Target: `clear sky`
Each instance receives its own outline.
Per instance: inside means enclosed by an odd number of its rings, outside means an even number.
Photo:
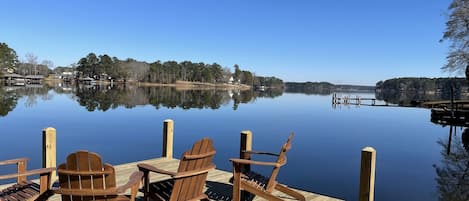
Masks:
[[[74,63],[91,52],[116,56],[121,59],[130,58],[148,62],[173,60],[211,63],[215,62],[230,68],[235,64],[258,75],[279,77],[286,81],[328,81],[333,83],[374,85],[377,81],[397,77],[446,77],[451,75],[439,69],[445,64],[448,44],[439,42],[445,29],[446,13],[450,0],[286,0],[282,1],[268,0],[211,0],[163,1],[151,0],[145,1],[133,0],[120,1],[72,0],[68,1],[2,0],[0,8],[0,42],[6,42],[23,60],[26,53],[33,53],[41,60],[52,60],[57,67]]]

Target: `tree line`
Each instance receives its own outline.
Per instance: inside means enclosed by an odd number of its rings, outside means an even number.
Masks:
[[[375,94],[377,99],[384,100],[388,102],[405,106],[419,106],[421,102],[436,100],[449,100],[452,96],[456,99],[469,99],[469,85],[466,79],[462,78],[395,78],[383,81],[379,81],[376,85],[376,90]]]
[[[374,92],[375,88],[374,86],[370,86],[348,85],[337,85],[327,82],[286,82],[285,85],[285,92],[290,93],[297,93],[314,94],[327,95],[331,94],[335,92]]]
[[[130,58],[123,60],[104,54],[99,56],[94,53],[90,53],[69,67],[60,67],[54,68],[53,61],[47,60],[39,62],[38,57],[30,53],[26,54],[24,60],[19,60],[15,50],[11,48],[5,43],[0,43],[0,73],[11,72],[23,75],[40,75],[47,76],[53,73],[58,74],[77,71],[79,78],[90,77],[97,79],[111,79],[116,80],[145,82],[169,84],[176,83],[176,81],[182,81],[212,83],[224,83],[243,84],[251,86],[264,86],[278,88],[283,88],[283,81],[275,77],[268,77],[256,76],[254,73],[247,70],[242,70],[236,63],[233,67],[234,71],[233,74],[229,68],[216,63],[208,64],[201,62],[197,62],[185,61],[181,62],[173,61],[167,61],[163,62],[159,60],[149,63],[140,61]]]
[[[10,72],[22,75],[40,75],[47,76],[53,72],[51,68],[55,67],[52,61],[48,60],[44,60],[41,62],[39,62],[38,57],[31,53],[26,53],[25,58],[20,60],[17,55],[15,50],[11,48],[5,43],[0,43],[0,75],[6,72]]]
[[[81,58],[77,63],[76,69],[79,73],[79,77],[91,77],[97,79],[113,79],[127,81],[134,81],[155,83],[172,84],[178,81],[200,82],[211,83],[235,83],[249,85],[260,85],[272,87],[283,87],[283,81],[275,77],[267,77],[257,76],[253,73],[247,70],[243,70],[235,63],[233,74],[230,69],[221,65],[216,63],[208,64],[201,62],[197,62],[185,61],[181,62],[173,61],[167,61],[163,62],[159,60],[149,63],[140,61],[130,58],[123,60],[105,54],[97,56],[95,53],[90,53],[85,57]]]

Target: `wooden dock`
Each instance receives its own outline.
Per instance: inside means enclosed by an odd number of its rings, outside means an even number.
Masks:
[[[469,126],[469,100],[446,100],[442,101],[436,101],[424,102],[421,106],[431,109],[431,121],[438,124],[445,125],[460,126],[465,127]]]
[[[340,96],[335,93],[332,96],[332,104],[335,109],[338,105],[343,105],[347,106],[351,105],[358,106],[394,106],[387,103],[382,104],[378,104],[376,98],[370,98],[357,96],[353,97],[349,96]]]
[[[173,137],[174,125],[172,120],[165,120],[163,126],[163,141],[161,158],[156,158],[142,161],[138,161],[114,166],[116,173],[117,186],[124,185],[128,180],[131,174],[138,170],[137,164],[142,163],[146,163],[169,171],[176,172],[179,165],[179,160],[173,158]],[[362,155],[360,173],[360,178],[359,201],[374,201],[374,196],[375,164],[376,152],[373,148],[368,147],[362,150]],[[226,171],[216,169],[209,172],[205,187],[205,192],[211,200],[232,200],[232,184],[229,182],[233,175],[230,170]],[[50,127],[43,130],[43,168],[55,168],[57,164],[56,151],[56,130]],[[252,151],[252,131],[242,131],[240,142],[240,158],[249,160],[251,156],[244,151]],[[316,193],[292,188],[305,196],[306,200],[311,201],[339,201],[340,199],[327,196]],[[150,181],[153,182],[161,181],[169,178],[168,176],[154,173],[150,173]],[[274,194],[284,200],[296,200],[290,196],[274,190]],[[56,201],[61,200],[60,195],[54,195],[48,200]],[[143,194],[138,192],[137,200],[143,200]],[[4,189],[12,184],[0,185],[0,189]],[[265,200],[256,196],[253,201]],[[52,181],[57,181],[55,174],[52,174]],[[282,183],[285,185],[295,185],[293,184]],[[125,194],[129,195],[130,190]],[[38,182],[38,180],[33,180],[33,182]],[[20,181],[20,176],[17,180]]]
[[[232,172],[225,171],[216,169],[210,172],[207,179],[205,191],[211,200],[222,200],[227,201],[231,200],[232,186],[229,181],[232,176]],[[179,162],[180,161],[176,159],[162,158],[157,158],[153,159],[147,160],[142,161],[134,162],[114,166],[116,170],[117,178],[117,185],[119,186],[125,184],[128,180],[131,173],[138,170],[137,165],[139,163],[146,163],[160,167],[166,170],[172,171],[176,172]],[[300,192],[310,201],[340,201],[341,199],[334,198],[306,191],[298,190]],[[151,176],[151,182],[167,179],[170,177],[164,175],[152,173]],[[280,192],[276,192],[278,196],[287,201],[290,200],[296,200],[284,194]],[[54,195],[48,200],[53,201],[60,201],[61,199],[60,195]],[[138,196],[138,200],[143,200],[143,194],[139,192]],[[254,201],[263,200],[262,198],[255,197]],[[0,189],[4,188],[9,185],[2,185]],[[131,192],[126,192],[127,195]]]

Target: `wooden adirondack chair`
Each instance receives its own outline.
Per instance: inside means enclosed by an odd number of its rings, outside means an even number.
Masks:
[[[54,189],[54,192],[62,195],[62,200],[68,201],[97,200],[121,201],[122,200],[135,200],[139,185],[143,175],[143,173],[138,171],[134,172],[129,178],[129,181],[124,185],[116,188],[116,178],[115,169],[109,164],[103,164],[100,156],[96,153],[85,151],[78,151],[69,155],[66,160],[66,163],[59,165],[58,170],[60,188]],[[121,194],[130,188],[131,192],[130,198]]]
[[[156,200],[183,201],[208,199],[208,197],[203,191],[208,171],[214,169],[215,165],[212,163],[212,159],[216,152],[213,146],[212,140],[208,138],[204,138],[193,145],[192,149],[184,153],[180,162],[177,173],[163,170],[147,164],[138,164],[139,169],[144,172],[144,188],[143,188],[145,200],[149,200],[150,197]],[[155,183],[150,183],[149,178],[149,172],[154,172],[169,175],[173,178]]]
[[[263,197],[265,199],[272,201],[282,201],[282,199],[272,194],[274,190],[278,190],[295,198],[299,200],[305,201],[305,197],[301,194],[291,189],[286,186],[279,183],[276,180],[280,167],[286,164],[286,153],[291,147],[291,141],[294,135],[292,132],[289,137],[287,141],[282,147],[279,154],[265,152],[249,151],[245,151],[246,153],[251,154],[261,154],[274,156],[278,156],[276,162],[266,162],[243,159],[230,159],[233,164],[233,201],[240,201],[241,197],[241,190],[244,190],[256,195]],[[272,166],[273,168],[272,172],[270,177],[265,177],[256,173],[249,171],[243,170],[244,165],[253,165]]]
[[[0,201],[13,200],[46,200],[51,194],[51,179],[52,173],[56,168],[44,168],[26,171],[27,162],[28,158],[18,158],[20,159],[15,159],[0,161],[0,165],[17,165],[17,173],[10,174],[4,175],[0,175],[0,180],[10,179],[17,178],[17,183],[2,190],[0,190]],[[27,176],[31,176],[32,175],[40,175],[40,184],[35,183],[31,181],[27,180]]]

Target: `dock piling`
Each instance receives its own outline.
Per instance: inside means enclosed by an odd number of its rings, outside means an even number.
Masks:
[[[166,119],[165,121],[164,119],[163,132],[163,144],[162,157],[169,158],[167,159],[172,159],[173,157],[173,139],[174,125],[174,121],[170,119]]]
[[[374,191],[375,175],[376,155],[376,151],[374,148],[370,147],[365,147],[363,150],[362,148],[361,157],[360,182],[359,187],[359,201],[373,201],[374,199]]]
[[[56,167],[56,158],[57,160],[56,153],[56,129],[51,127],[50,127],[43,129],[42,133],[43,137],[43,158],[42,156],[43,164],[43,168]],[[55,170],[52,174],[51,181],[55,181],[57,178]]]
[[[240,143],[240,158],[243,159],[250,160],[251,158],[251,153],[247,152],[250,151],[252,151],[252,132],[248,130],[247,130],[240,132],[240,138],[241,136]],[[241,168],[249,171],[250,169],[250,165],[245,165]]]

